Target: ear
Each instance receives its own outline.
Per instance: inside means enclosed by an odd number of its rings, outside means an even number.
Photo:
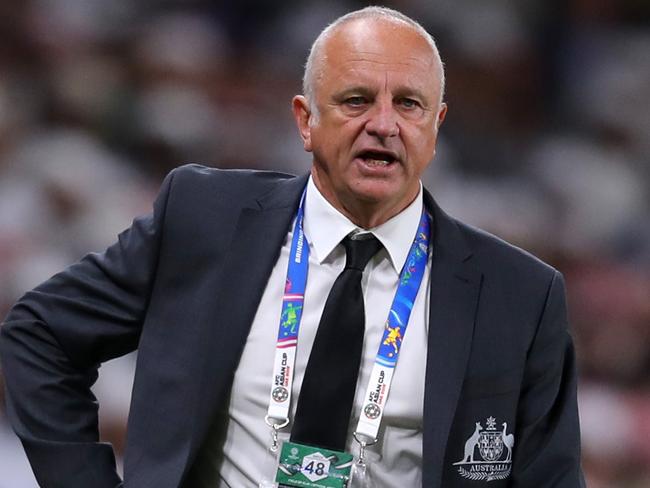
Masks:
[[[306,151],[310,152],[312,151],[311,138],[311,127],[310,125],[311,113],[307,99],[301,95],[297,95],[292,100],[292,109],[295,121],[303,141],[303,146]]]
[[[441,103],[439,112],[438,113],[436,123],[436,129],[439,129],[443,122],[446,116],[447,110],[448,108],[446,103]]]
[[[441,103],[440,106],[440,110],[438,110],[438,116],[436,120],[436,129],[440,129],[440,127],[444,121],[446,116],[447,116],[447,104],[445,103]]]
[[[445,103],[441,103],[440,106],[436,119],[435,123],[436,125],[435,129],[436,133],[436,140],[437,138],[437,133],[445,118],[447,113],[447,104]],[[435,157],[436,153],[436,149],[437,143],[434,147],[433,156]]]

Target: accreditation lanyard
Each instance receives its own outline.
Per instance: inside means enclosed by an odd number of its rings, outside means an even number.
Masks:
[[[363,405],[355,433],[355,439],[362,444],[372,444],[376,441],[393,377],[394,370],[398,360],[402,342],[407,330],[411,313],[425,270],[428,259],[430,246],[430,218],[423,208],[419,225],[405,264],[400,274],[398,287],[387,318],[382,338],[377,352],[364,398]],[[360,436],[366,439],[361,441]]]
[[[400,274],[398,286],[386,322],[384,331],[372,370],[355,436],[360,443],[369,445],[376,440],[402,342],[405,335],[413,306],[427,263],[430,245],[430,218],[423,208],[419,225],[404,266]],[[303,231],[303,225],[305,193],[303,193],[295,221],[291,249],[289,259],[274,361],[273,377],[266,423],[273,428],[274,438],[274,445],[277,449],[277,430],[288,424],[295,360],[308,271],[309,247]],[[357,434],[368,438],[362,441],[357,438]]]
[[[295,221],[283,297],[282,306],[275,353],[272,385],[266,422],[274,429],[274,444],[276,444],[275,434],[278,429],[288,424],[295,361],[299,330],[301,321],[308,272],[309,254],[309,245],[304,235],[303,226],[305,191],[302,196]],[[279,423],[274,423],[270,419],[279,420]]]

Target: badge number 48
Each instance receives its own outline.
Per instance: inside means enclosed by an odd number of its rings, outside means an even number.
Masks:
[[[327,478],[329,474],[330,464],[330,460],[318,452],[304,457],[302,462],[301,471],[302,474],[311,481],[314,482]]]

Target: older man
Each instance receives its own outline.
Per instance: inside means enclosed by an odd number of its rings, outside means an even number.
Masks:
[[[42,487],[120,487],[111,446],[98,442],[96,405],[90,391],[99,363],[137,348],[139,353],[128,432],[123,487],[188,487],[303,486],[344,486],[365,481],[379,487],[461,487],[466,486],[581,487],[573,346],[567,331],[563,281],[557,271],[494,237],[464,225],[444,214],[421,185],[419,177],[434,156],[438,130],[446,114],[442,63],[433,39],[414,21],[393,10],[371,7],[346,15],[324,30],[312,46],[305,73],[304,94],[293,99],[293,112],[306,150],[314,155],[310,175],[296,178],[270,173],[220,171],[193,165],[174,170],[166,179],[151,215],[137,219],[104,254],[92,254],[25,295],[7,316],[0,341],[10,417]]]

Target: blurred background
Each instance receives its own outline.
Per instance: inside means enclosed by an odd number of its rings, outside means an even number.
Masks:
[[[646,0],[519,0],[406,0],[384,2],[419,20],[437,39],[447,71],[448,116],[440,135],[438,154],[423,179],[445,210],[527,249],[561,269],[567,280],[571,321],[578,352],[580,375],[579,396],[585,470],[590,488],[650,487],[650,2]],[[302,68],[310,44],[326,24],[347,11],[369,4],[357,1],[287,1],[241,0],[234,2],[151,0],[27,0],[0,4],[0,317],[23,292],[86,253],[105,248],[135,215],[148,212],[163,176],[175,166],[193,161],[223,168],[264,168],[303,174],[309,166],[290,113],[290,98],[299,91]],[[102,436],[122,452],[133,372],[133,355],[105,364],[95,389],[101,404]],[[0,488],[29,488],[37,486],[18,440],[12,435],[0,406]]]

